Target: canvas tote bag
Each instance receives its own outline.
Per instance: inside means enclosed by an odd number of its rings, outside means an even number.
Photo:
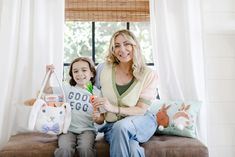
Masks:
[[[38,96],[31,110],[29,117],[28,125],[28,129],[32,131],[36,131],[49,134],[55,134],[57,135],[63,133],[67,133],[71,120],[71,108],[69,104],[65,102],[65,95],[63,89],[55,72],[52,72],[51,76],[52,75],[54,75],[59,86],[61,90],[61,95],[51,94],[43,94],[44,89],[47,82],[49,78],[49,76],[51,72],[50,71],[46,74],[46,75],[43,82]]]

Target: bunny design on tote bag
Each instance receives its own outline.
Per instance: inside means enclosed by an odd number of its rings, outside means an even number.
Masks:
[[[63,133],[67,133],[67,131],[69,127],[71,119],[71,108],[69,104],[64,102],[63,103],[64,97],[64,93],[62,88],[60,84],[60,86],[63,96],[49,95],[45,95],[43,99],[42,97],[42,93],[44,89],[46,81],[47,81],[49,72],[47,73],[44,82],[37,99],[34,104],[30,113],[28,126],[29,130],[35,130],[44,133],[51,134],[55,134],[57,135]],[[59,81],[54,71],[54,73],[59,83]],[[48,101],[48,100],[52,100],[53,101]]]

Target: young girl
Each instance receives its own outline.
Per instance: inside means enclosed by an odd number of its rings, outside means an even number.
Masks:
[[[88,58],[83,57],[79,57],[74,60],[71,64],[69,72],[70,78],[69,85],[63,85],[63,89],[65,93],[66,100],[71,106],[71,123],[67,134],[60,134],[58,142],[58,147],[54,153],[55,157],[73,157],[75,153],[82,157],[95,157],[95,150],[94,146],[96,134],[96,130],[93,121],[99,124],[103,123],[103,114],[99,115],[93,113],[93,107],[90,101],[90,97],[91,93],[86,89],[86,86],[90,81],[93,85],[94,83],[96,73],[94,63]],[[51,87],[50,85],[50,81],[48,81],[44,93],[58,93],[59,88]],[[46,72],[51,71],[51,74],[54,69],[54,65],[46,65]],[[99,96],[100,92],[95,86],[93,89],[93,94]]]

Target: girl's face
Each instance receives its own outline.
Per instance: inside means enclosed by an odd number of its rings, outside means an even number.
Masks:
[[[132,61],[133,57],[133,47],[131,43],[125,39],[122,35],[118,35],[115,39],[114,48],[114,54],[118,59],[121,63],[127,63],[131,61]]]
[[[85,86],[89,81],[90,83],[91,78],[94,77],[93,74],[90,69],[89,64],[85,61],[80,60],[80,61],[74,63],[72,67],[72,72],[73,78],[77,84],[77,85],[81,87],[85,87]]]

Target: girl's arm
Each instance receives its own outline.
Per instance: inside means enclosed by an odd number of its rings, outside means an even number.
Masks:
[[[43,92],[48,94],[52,94],[53,92],[52,88],[50,84],[50,81],[51,75],[54,71],[55,68],[53,64],[49,65],[46,65],[46,73],[48,73],[50,71],[49,77],[47,81]]]
[[[104,122],[104,118],[105,120],[104,114],[100,114],[100,116],[96,116],[98,115],[95,113],[93,113],[92,116],[94,122],[98,124],[103,124]]]

